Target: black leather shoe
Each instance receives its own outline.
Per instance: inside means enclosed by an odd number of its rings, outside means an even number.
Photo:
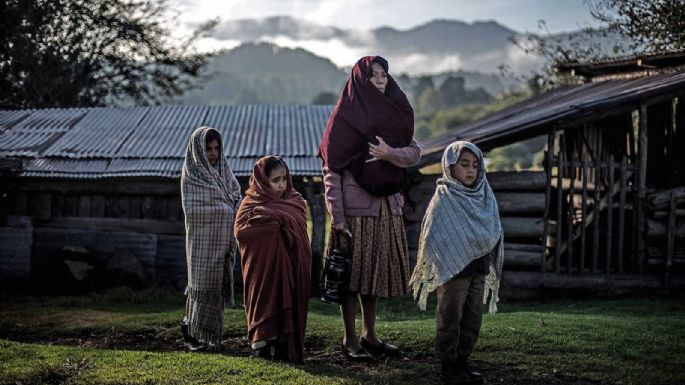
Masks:
[[[386,355],[392,357],[398,357],[402,354],[400,349],[390,344],[383,342],[379,345],[373,345],[363,337],[360,340],[360,346],[373,356]]]
[[[367,351],[362,347],[355,352],[348,350],[342,343],[340,346],[343,353],[347,358],[353,361],[364,362],[368,362],[373,360],[373,356]]]

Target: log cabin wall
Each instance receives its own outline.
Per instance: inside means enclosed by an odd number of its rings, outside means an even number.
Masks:
[[[117,251],[125,250],[140,259],[150,283],[184,288],[186,283],[186,267],[184,221],[178,180],[170,178],[128,178],[84,180],[35,178],[5,178],[0,189],[0,275],[10,278],[40,280],[63,266],[65,260],[73,260],[99,266],[104,265]],[[317,293],[318,272],[322,255],[325,224],[325,210],[321,186],[312,178],[298,178],[294,180],[295,188],[305,196],[310,207],[312,224],[313,270],[313,292]],[[236,287],[242,290],[242,275],[238,259],[234,271]],[[244,191],[247,184],[247,178],[238,178]]]

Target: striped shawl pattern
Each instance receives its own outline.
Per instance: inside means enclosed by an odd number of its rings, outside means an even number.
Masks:
[[[186,253],[188,273],[187,291],[189,307],[187,315],[190,335],[201,341],[220,346],[223,330],[224,304],[233,305],[233,277],[232,272],[235,259],[235,242],[232,232],[235,212],[240,200],[240,186],[223,155],[223,147],[216,166],[212,166],[206,157],[205,142],[207,133],[215,129],[201,126],[192,133],[188,146],[181,177],[182,204],[185,217],[186,245]]]
[[[495,313],[503,261],[503,233],[496,201],[492,190],[486,179],[482,153],[473,143],[458,140],[446,148],[442,158],[443,175],[437,182],[437,187],[423,219],[416,265],[410,281],[410,285],[421,309],[425,311],[428,294],[447,282],[459,273],[471,262],[490,253],[490,268],[486,280],[484,304],[490,293],[489,313]],[[457,162],[462,149],[468,149],[479,158],[479,170],[473,188],[467,187],[451,176],[449,167]]]

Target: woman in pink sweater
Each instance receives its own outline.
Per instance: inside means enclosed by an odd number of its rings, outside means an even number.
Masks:
[[[346,233],[352,235],[352,267],[348,299],[341,305],[344,333],[341,349],[347,357],[357,360],[367,360],[379,355],[397,356],[401,354],[398,348],[380,340],[375,331],[377,297],[388,298],[402,295],[408,292],[408,252],[402,214],[404,200],[401,192],[406,178],[406,168],[418,163],[421,149],[413,138],[413,110],[404,93],[389,74],[387,61],[379,56],[367,56],[357,62],[328,121],[318,153],[322,159],[327,208],[332,218],[332,228],[337,234]],[[358,297],[361,304],[363,324],[359,341],[355,328],[356,303]]]

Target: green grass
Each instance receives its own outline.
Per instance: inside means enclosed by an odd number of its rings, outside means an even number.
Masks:
[[[192,354],[183,352],[179,344],[180,332],[177,326],[183,312],[183,296],[174,291],[154,290],[138,292],[127,289],[116,290],[79,297],[40,297],[0,298],[0,384],[253,384],[355,384],[359,383],[404,384],[438,383],[436,367],[431,361],[435,322],[433,311],[419,312],[409,298],[379,302],[377,326],[379,335],[400,346],[408,357],[404,360],[383,360],[373,364],[353,364],[344,360],[336,350],[342,334],[337,308],[312,299],[306,339],[308,358],[304,365],[289,365],[262,361],[248,356],[243,309],[226,310],[226,337],[231,343],[226,354]],[[548,383],[677,384],[685,382],[685,300],[630,299],[626,300],[556,300],[543,303],[501,303],[498,315],[486,315],[473,359],[478,366],[486,370],[489,383]]]

